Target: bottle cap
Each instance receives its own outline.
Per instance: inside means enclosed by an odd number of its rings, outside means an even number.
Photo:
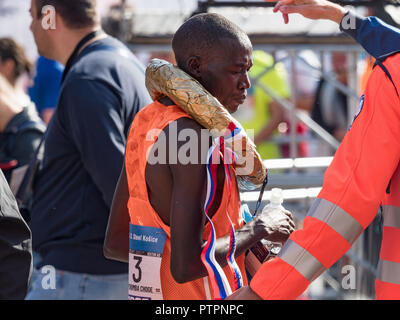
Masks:
[[[283,202],[283,194],[282,189],[278,188],[273,188],[271,191],[271,201],[270,199],[271,204],[276,205],[281,205]]]
[[[249,208],[247,204],[242,204],[241,209],[242,217],[245,222],[246,223],[250,222],[253,218],[252,214],[250,212]]]

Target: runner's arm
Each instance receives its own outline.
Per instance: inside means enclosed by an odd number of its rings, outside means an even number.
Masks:
[[[110,214],[106,231],[104,246],[103,248],[105,257],[109,259],[116,260],[123,262],[128,262],[129,250],[129,224],[130,220],[127,205],[129,194],[125,165],[124,165],[115,191]]]

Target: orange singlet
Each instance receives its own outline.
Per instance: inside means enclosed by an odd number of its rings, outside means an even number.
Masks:
[[[170,266],[171,245],[170,238],[170,228],[161,219],[150,203],[148,196],[145,175],[148,153],[157,139],[157,136],[152,139],[146,139],[150,131],[159,130],[158,134],[172,122],[184,117],[191,117],[177,106],[166,106],[156,101],[140,111],[134,119],[127,143],[125,160],[129,191],[129,197],[128,206],[131,224],[160,228],[166,232],[166,240],[162,257],[160,272],[162,294],[164,300],[187,299],[213,299],[210,281],[207,277],[182,284],[177,283],[171,275]],[[228,194],[227,183],[224,184],[224,190],[219,209],[214,215],[212,220],[216,230],[216,236],[219,238],[229,233],[230,225],[227,221],[226,210],[228,205],[229,215],[236,231],[244,223],[240,216],[240,198],[234,174],[232,175],[233,185],[230,202],[227,203]],[[244,277],[244,282],[246,285],[244,262],[244,254],[235,259]],[[223,269],[232,288],[234,287],[234,281],[227,265]],[[209,223],[206,224],[203,235],[203,240],[206,241],[209,233]],[[235,172],[233,167],[230,172]]]

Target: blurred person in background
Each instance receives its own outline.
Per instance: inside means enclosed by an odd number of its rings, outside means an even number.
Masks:
[[[336,138],[339,142],[342,141],[347,131],[348,125],[347,118],[348,108],[347,95],[338,89],[322,77],[319,82],[315,96],[315,100],[311,115],[314,120],[328,132]],[[332,71],[335,76],[337,81],[346,86],[348,82],[347,61],[346,53],[337,52],[333,52],[331,57]]]
[[[262,159],[276,159],[281,157],[281,153],[280,146],[275,142],[268,141],[277,131],[278,125],[284,121],[284,109],[279,103],[264,90],[264,86],[273,91],[276,95],[282,99],[288,99],[290,96],[290,89],[285,69],[281,63],[275,63],[273,56],[263,51],[258,50],[253,52],[253,65],[249,72],[251,78],[253,87],[249,89],[252,91],[252,98],[249,102],[245,102],[246,105],[237,111],[234,115],[242,125],[245,130],[254,130],[254,141],[260,154]]]
[[[40,56],[37,61],[36,66],[36,74],[33,81],[33,86],[29,88],[29,93],[30,97],[35,104],[36,108],[44,122],[47,124],[49,123],[56,107],[61,87],[61,82],[64,66],[60,63],[56,61],[48,59],[42,56]]]
[[[308,113],[310,112],[316,86],[316,82],[314,71],[315,64],[317,59],[315,53],[310,50],[299,51],[293,58],[289,53],[282,61],[282,63],[287,71],[290,71],[290,75],[288,78],[289,87],[293,87],[290,102],[294,102],[296,111],[304,111]],[[295,118],[296,143],[297,147],[296,154],[291,149],[290,143],[286,142],[281,145],[282,158],[297,157],[306,157],[309,153],[309,142],[306,140],[309,133],[308,127],[302,122]],[[280,124],[279,131],[285,135],[286,140],[290,139],[291,132],[292,128],[291,124],[292,120],[290,112],[286,112],[284,121]],[[294,97],[296,101],[292,101]]]
[[[0,40],[0,98],[3,102],[0,106],[0,167],[3,171],[7,180],[11,184],[14,194],[17,190],[18,184],[25,172],[26,166],[32,159],[36,150],[40,143],[43,134],[46,128],[26,95],[17,84],[19,77],[23,74],[31,71],[31,65],[25,56],[23,49],[18,43],[8,38],[4,38]],[[15,170],[20,167],[22,170]]]
[[[32,0],[30,12],[32,17],[31,29],[40,55],[59,62],[66,66],[62,79],[62,86],[58,103],[49,126],[44,143],[44,156],[33,187],[33,201],[31,209],[31,225],[34,252],[39,256],[34,263],[35,279],[27,296],[28,300],[45,299],[75,300],[94,299],[128,299],[128,265],[106,259],[103,254],[103,244],[111,203],[123,162],[126,140],[133,118],[141,107],[149,104],[151,100],[145,87],[144,68],[126,46],[116,39],[105,34],[101,28],[96,0]],[[41,286],[44,275],[39,270],[48,264],[57,270],[54,289],[47,290]]]

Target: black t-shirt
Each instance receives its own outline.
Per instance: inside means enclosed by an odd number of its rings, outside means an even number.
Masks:
[[[138,109],[152,102],[145,87],[144,69],[134,55],[120,42],[111,36],[88,45],[75,60],[63,83],[57,108],[47,131],[43,164],[35,181],[33,206],[31,214],[31,224],[34,250],[40,254],[43,260],[39,266],[52,265],[59,269],[73,272],[93,274],[116,274],[128,271],[126,264],[106,259],[103,254],[103,245],[113,194],[121,171],[129,128]]]

